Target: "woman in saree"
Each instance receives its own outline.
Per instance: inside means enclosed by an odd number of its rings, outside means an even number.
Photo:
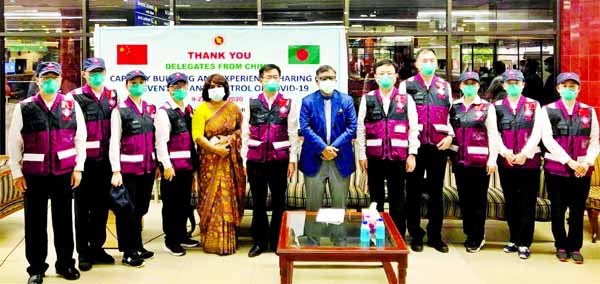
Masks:
[[[219,255],[227,255],[235,253],[236,247],[236,232],[240,225],[243,214],[243,205],[246,183],[242,159],[240,154],[241,146],[241,134],[242,114],[239,108],[235,103],[227,101],[229,94],[229,86],[225,78],[219,74],[213,74],[206,79],[202,92],[203,101],[195,110],[192,120],[192,135],[194,140],[200,147],[199,155],[200,163],[200,170],[198,176],[199,201],[197,210],[200,216],[199,228],[203,250],[208,253],[215,253]]]

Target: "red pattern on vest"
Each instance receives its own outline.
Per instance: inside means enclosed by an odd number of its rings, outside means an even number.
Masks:
[[[508,149],[512,150],[514,154],[520,153],[528,141],[533,129],[534,123],[535,111],[538,103],[534,100],[521,96],[517,104],[516,112],[514,114],[508,98],[496,102],[496,109],[498,129],[501,135],[503,143]],[[539,169],[541,164],[541,155],[537,152],[532,159],[527,159],[523,165],[510,165],[504,157],[499,157],[499,166],[507,168]]]
[[[421,144],[437,145],[443,139],[448,136],[450,130],[448,126],[448,113],[451,106],[450,101],[448,85],[446,81],[436,76],[433,76],[429,90],[420,74],[405,80],[406,88],[406,92],[412,96],[415,102],[419,118],[420,138]]]
[[[265,96],[262,92],[255,98],[250,98],[250,116],[249,120],[250,136],[248,143],[248,148],[247,159],[250,161],[262,162],[275,160],[280,161],[284,161],[289,160],[289,150],[291,146],[288,134],[288,117],[290,110],[292,101],[283,97],[283,94],[278,92],[270,110]]]
[[[77,125],[75,111],[75,102],[70,98],[57,93],[54,103],[49,110],[39,93],[34,96],[20,103],[22,118],[24,123],[21,132],[24,147],[22,163],[22,168],[24,175],[45,176],[50,174],[57,175],[67,174],[73,171],[76,164],[75,133],[76,135]]]
[[[390,103],[387,115],[385,113],[383,107],[383,101],[379,89],[364,95],[363,97],[366,101],[366,114],[365,118],[366,138],[366,154],[369,159],[384,160],[382,159],[397,160],[406,160],[408,153],[408,149],[409,143],[408,139],[409,127],[407,109],[407,94],[399,94],[395,87],[390,96]]]
[[[587,149],[590,143],[591,125],[591,107],[575,102],[573,110],[573,114],[569,116],[567,109],[562,100],[557,101],[545,106],[547,112],[552,126],[553,135],[554,139],[558,142],[571,158],[581,162],[587,156]],[[551,174],[568,177],[569,176],[574,176],[573,170],[569,168],[567,164],[564,165],[557,161],[555,157],[549,153],[545,153],[544,170]],[[591,165],[585,176],[591,176],[593,169]]]
[[[108,153],[110,137],[110,118],[112,110],[117,106],[117,95],[116,91],[105,88],[103,90],[100,99],[98,99],[88,84],[80,88],[71,91],[68,95],[73,97],[77,101],[81,108],[86,121],[87,137],[86,146],[87,160],[101,161],[108,157]]]
[[[120,152],[121,173],[141,175],[154,172],[156,168],[155,143],[153,119],[156,112],[155,106],[142,101],[142,109],[143,113],[140,112],[135,104],[129,96],[125,101],[123,105],[119,106],[122,124],[122,132]]]
[[[489,108],[489,103],[482,100],[479,104],[472,103],[467,110],[462,102],[454,104],[450,112],[450,121],[455,131],[456,136],[454,142],[458,147],[457,152],[454,156],[453,161],[455,163],[471,167],[486,167],[489,155],[489,144],[487,130],[485,123]]]

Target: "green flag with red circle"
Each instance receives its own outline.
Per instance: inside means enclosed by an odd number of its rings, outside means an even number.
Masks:
[[[289,45],[288,48],[288,64],[320,64],[320,45]]]

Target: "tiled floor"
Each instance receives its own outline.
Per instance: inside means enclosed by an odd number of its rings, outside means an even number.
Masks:
[[[457,283],[461,284],[480,283],[600,283],[600,243],[591,244],[589,233],[586,233],[583,251],[587,264],[561,263],[555,259],[550,223],[537,223],[532,258],[526,261],[520,260],[515,254],[507,255],[501,251],[507,236],[507,229],[504,222],[488,221],[486,228],[488,244],[483,251],[477,254],[467,254],[462,246],[463,239],[460,220],[446,220],[444,228],[444,237],[451,242],[449,254],[440,254],[427,247],[423,253],[412,253],[409,257],[409,266],[407,283]],[[251,217],[244,218],[241,242],[241,248],[235,255],[223,257],[203,253],[201,250],[189,250],[185,257],[173,257],[162,250],[163,241],[160,217],[160,204],[152,202],[150,212],[145,219],[144,241],[148,242],[147,247],[158,254],[141,268],[129,268],[120,264],[120,255],[115,249],[108,252],[116,257],[119,264],[113,265],[95,266],[91,271],[82,273],[82,278],[75,283],[131,283],[158,284],[209,283],[213,284],[250,283],[264,284],[279,283],[278,258],[272,253],[267,253],[251,260],[246,256],[251,244],[248,232]],[[25,270],[27,264],[24,253],[23,232],[22,211],[0,220],[0,283],[26,283],[27,277]],[[383,268],[370,266],[364,267],[341,268],[337,266],[331,269],[321,265],[301,263],[294,270],[294,283],[316,284],[321,283],[387,283]],[[56,256],[50,248],[48,262],[51,266],[43,283],[65,283],[70,282],[56,276],[52,266]],[[586,230],[590,229],[586,219]],[[53,236],[49,236],[51,244]]]

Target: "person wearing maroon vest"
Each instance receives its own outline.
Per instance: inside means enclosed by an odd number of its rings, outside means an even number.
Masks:
[[[463,230],[466,236],[465,246],[468,253],[478,253],[485,243],[484,236],[487,207],[487,194],[490,176],[497,170],[496,162],[498,154],[497,142],[501,139],[498,135],[496,116],[494,105],[482,100],[477,94],[480,86],[478,73],[473,72],[464,72],[460,77],[460,88],[463,94],[461,98],[454,102],[450,111],[450,120],[456,135],[451,150],[456,151],[452,156],[452,169],[455,174],[463,222]]]
[[[500,168],[499,173],[500,181],[506,205],[505,209],[507,222],[510,233],[509,243],[504,247],[504,252],[509,253],[518,252],[518,256],[522,259],[527,259],[530,255],[530,247],[533,239],[535,220],[535,212],[537,196],[540,185],[540,168],[541,162],[539,144],[541,140],[541,135],[544,116],[540,115],[541,106],[538,102],[522,95],[524,84],[524,77],[520,70],[510,70],[502,74],[503,86],[508,96],[495,102],[495,106],[497,118],[497,124],[501,138],[498,142],[500,156],[499,161]]]
[[[45,261],[48,249],[47,226],[48,199],[51,200],[52,221],[54,236],[54,242],[57,258],[55,265],[56,273],[69,280],[74,280],[80,277],[73,258],[72,198],[73,190],[78,190],[86,157],[85,149],[86,133],[85,121],[79,104],[70,97],[60,94],[59,89],[61,82],[61,66],[55,62],[40,62],[36,69],[36,82],[40,91],[34,96],[19,103],[15,108],[10,127],[7,152],[10,158],[9,162],[15,189],[24,193],[25,241],[25,252],[28,263],[29,284],[42,283],[45,272],[49,266]]]
[[[416,167],[413,173],[407,175],[407,229],[412,238],[411,247],[413,251],[419,252],[423,251],[423,238],[426,232],[420,227],[421,215],[421,203],[423,192],[429,196],[427,208],[429,222],[427,228],[428,245],[443,253],[448,253],[448,245],[442,240],[441,233],[444,216],[442,198],[443,184],[448,157],[446,150],[450,147],[454,133],[448,121],[448,114],[451,104],[451,87],[449,83],[436,76],[437,60],[435,53],[432,49],[423,48],[416,53],[416,62],[419,72],[416,76],[411,77],[399,84],[399,92],[411,95],[415,102],[419,118],[420,144],[416,161]]]
[[[420,144],[418,136],[418,116],[414,102],[411,96],[407,94],[400,94],[395,86],[398,76],[398,67],[393,61],[385,59],[375,63],[375,75],[379,88],[362,96],[358,113],[357,140],[360,167],[363,172],[368,174],[368,185],[371,201],[377,203],[377,210],[382,213],[384,209],[386,180],[390,214],[396,226],[404,238],[406,231],[405,202],[405,175],[415,169],[415,158]]]
[[[583,240],[583,220],[585,205],[589,192],[593,166],[600,150],[599,143],[599,130],[597,118],[594,108],[578,101],[577,96],[580,91],[580,80],[577,74],[569,72],[560,74],[557,78],[557,89],[562,99],[543,107],[543,111],[547,114],[550,123],[544,129],[542,140],[547,151],[544,155],[544,167],[546,184],[551,205],[552,231],[555,239],[556,255],[560,261],[567,261],[570,257],[574,262],[579,264],[583,263],[584,259],[580,251]],[[568,207],[569,213],[568,222],[569,226],[568,235],[565,229],[565,212]]]
[[[83,271],[89,271],[94,263],[103,264],[114,264],[114,258],[105,252],[102,247],[106,239],[106,225],[110,203],[110,182],[112,174],[108,157],[108,150],[110,135],[110,114],[117,104],[117,94],[115,90],[108,89],[104,85],[105,71],[106,67],[103,58],[87,58],[83,64],[83,76],[87,81],[83,87],[75,89],[68,93],[81,107],[84,115],[87,131],[85,172],[83,174],[81,185],[75,192],[75,216],[76,248],[78,253],[79,269]]]
[[[142,242],[142,218],[148,211],[151,195],[156,173],[156,166],[154,128],[153,122],[156,111],[155,106],[147,103],[141,99],[145,91],[147,77],[141,70],[133,70],[126,75],[126,84],[129,94],[125,101],[120,104],[113,111],[111,117],[111,135],[109,149],[109,158],[113,172],[111,180],[111,184],[116,187],[124,186],[134,207],[133,212],[115,212],[119,246],[119,250],[124,253],[122,263],[133,267],[143,265],[145,259],[151,258],[154,253],[145,249]]]
[[[248,253],[248,257],[254,257],[259,255],[270,246],[272,250],[276,251],[279,238],[280,225],[285,203],[285,197],[288,179],[292,177],[296,170],[297,156],[298,109],[294,100],[279,92],[281,70],[276,64],[267,64],[259,69],[259,76],[264,92],[249,98],[248,103],[243,110],[242,137],[242,156],[246,164],[246,170],[253,200],[253,213],[251,229],[254,245]],[[269,224],[267,214],[267,190],[271,191],[271,202],[272,212],[271,223]]]
[[[187,237],[187,222],[190,206],[192,183],[194,179],[193,174],[197,167],[198,157],[191,134],[191,123],[193,111],[192,107],[184,102],[188,89],[188,77],[183,73],[177,72],[167,76],[167,85],[170,99],[158,110],[154,123],[156,130],[156,151],[162,174],[160,194],[163,205],[162,210],[162,222],[165,235],[165,251],[176,256],[181,256],[185,254],[184,248],[197,247],[200,243]]]

